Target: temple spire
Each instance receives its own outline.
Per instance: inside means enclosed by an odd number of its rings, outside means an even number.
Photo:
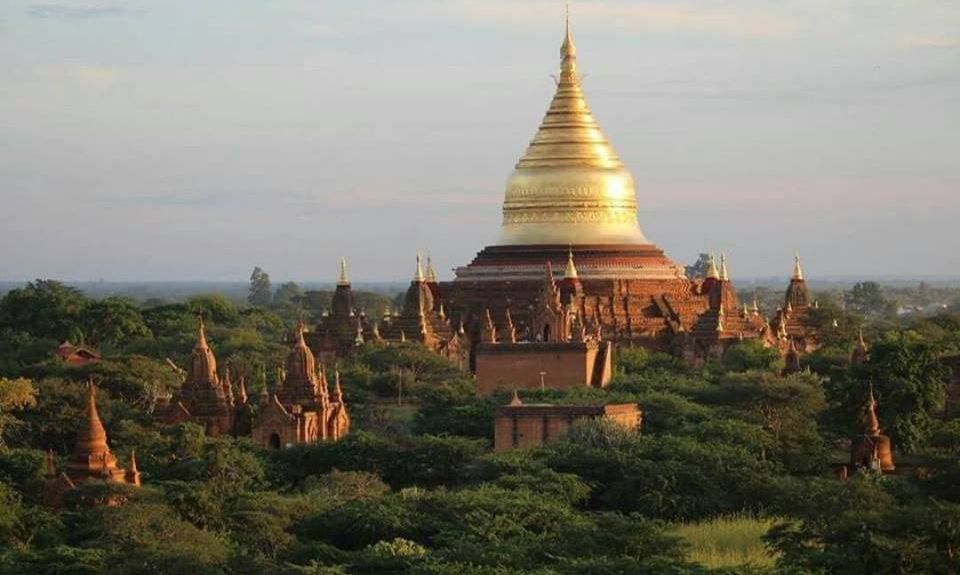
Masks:
[[[803,280],[804,278],[800,260],[800,257],[798,251],[795,255],[794,265],[792,279],[797,280]]]
[[[572,35],[570,24],[569,2],[565,8],[565,35],[564,40],[561,46],[562,68],[562,72],[575,74],[576,70],[576,47]]]
[[[337,284],[339,286],[349,286],[350,284],[347,271],[347,263],[345,258],[341,258],[340,263],[340,267],[338,279]]]
[[[426,280],[433,283],[437,281],[436,274],[435,270],[432,263],[432,258],[428,254],[427,259]]]
[[[572,247],[568,247],[568,259],[566,265],[564,279],[578,279],[578,273],[575,265],[572,251]]]
[[[198,331],[196,347],[197,349],[206,350],[209,346],[206,338],[205,329],[205,323],[202,315],[198,315]]]
[[[722,281],[728,281],[729,277],[726,262],[726,258],[725,253],[720,253],[720,261],[721,263],[719,273],[719,279]]]
[[[422,265],[422,259],[419,251],[416,256],[416,270],[415,272],[414,281],[419,283],[424,281],[425,277],[424,276]]]
[[[873,436],[879,435],[880,429],[878,418],[876,412],[876,407],[877,403],[874,396],[872,383],[869,392],[867,408],[867,414],[865,420],[865,431],[868,435]]]
[[[716,259],[714,255],[710,254],[708,260],[708,265],[706,273],[706,278],[711,279],[720,279],[720,275],[717,268],[716,263]]]

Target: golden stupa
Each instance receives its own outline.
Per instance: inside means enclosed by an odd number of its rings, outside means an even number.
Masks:
[[[633,179],[607,140],[586,103],[576,65],[576,50],[567,17],[565,37],[561,47],[561,71],[556,83],[556,91],[539,129],[508,180],[503,208],[503,221],[499,245],[602,244],[649,244],[639,227]]]

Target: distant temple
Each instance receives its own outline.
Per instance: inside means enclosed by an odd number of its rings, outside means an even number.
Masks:
[[[419,254],[416,259],[416,268],[414,276],[405,294],[403,307],[399,314],[385,318],[380,327],[380,335],[387,341],[413,341],[421,344],[456,363],[460,363],[461,352],[463,347],[463,333],[451,324],[439,295],[439,288],[432,266],[428,266],[427,273],[423,272],[421,259]]]
[[[349,357],[357,347],[367,341],[379,338],[376,324],[370,321],[362,310],[355,310],[353,303],[352,287],[347,272],[347,264],[345,259],[341,259],[340,270],[331,304],[331,309],[323,315],[311,334],[309,344],[318,360],[324,363],[332,363],[338,358]]]
[[[575,422],[590,419],[599,419],[611,421],[630,430],[639,430],[642,422],[642,412],[636,403],[583,406],[543,404],[525,404],[515,392],[510,404],[499,407],[495,416],[495,435],[494,450],[501,451],[517,448],[535,447],[561,438]]]
[[[876,411],[877,404],[871,386],[864,421],[864,429],[863,434],[853,440],[851,447],[850,465],[854,470],[858,469],[886,473],[892,473],[895,469],[890,438],[881,433],[879,422]]]
[[[71,366],[81,366],[99,362],[101,358],[100,354],[94,349],[81,343],[76,345],[69,341],[65,341],[55,349],[55,354],[58,359],[64,363]]]
[[[244,379],[239,379],[235,393],[229,370],[225,370],[222,378],[218,375],[215,356],[207,341],[204,323],[201,318],[198,325],[197,341],[194,347],[190,368],[180,389],[169,401],[157,407],[154,418],[158,423],[169,424],[189,422],[201,425],[209,436],[223,435],[248,436],[265,448],[276,448],[296,444],[338,439],[349,433],[350,419],[337,373],[333,393],[329,391],[323,363],[317,364],[314,354],[306,344],[303,324],[298,326],[275,390],[271,395],[265,387],[257,401],[248,396]]]
[[[52,451],[48,454],[44,490],[44,500],[51,505],[61,505],[65,494],[80,484],[91,481],[99,481],[140,486],[141,480],[136,465],[135,453],[131,453],[129,470],[118,467],[116,458],[109,449],[106,432],[100,419],[96,405],[96,387],[91,383],[87,386],[85,416],[78,430],[74,449],[63,471],[57,471]]]
[[[811,305],[808,288],[804,278],[799,256],[797,255],[794,262],[793,274],[785,294],[783,306],[778,308],[770,324],[770,343],[779,347],[783,353],[787,353],[792,349],[794,354],[798,357],[803,354],[816,350],[819,346],[817,330],[812,321],[811,312],[818,306],[815,302]]]
[[[284,369],[276,390],[270,395],[265,388],[261,395],[259,410],[252,424],[251,435],[254,441],[264,447],[274,449],[299,444],[340,439],[349,432],[350,422],[340,383],[339,372],[336,372],[334,390],[330,393],[323,365],[317,366],[314,355],[304,340],[304,329],[301,324],[296,331],[294,344],[287,357]]]
[[[155,412],[155,419],[163,423],[172,424],[189,421],[201,425],[209,436],[216,436],[224,434],[237,434],[236,426],[242,421],[242,409],[247,400],[244,380],[239,381],[239,394],[241,401],[237,404],[229,371],[225,371],[223,379],[218,375],[216,358],[207,341],[204,322],[201,317],[198,323],[197,341],[192,353],[191,364],[181,388],[168,403],[158,406]]]

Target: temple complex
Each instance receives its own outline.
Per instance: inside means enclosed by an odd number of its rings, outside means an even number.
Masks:
[[[166,404],[157,406],[154,417],[162,423],[171,424],[190,421],[204,427],[207,435],[236,434],[235,426],[238,422],[237,413],[246,401],[246,392],[244,382],[240,380],[238,393],[244,400],[237,404],[229,371],[225,371],[222,378],[218,375],[216,358],[207,341],[204,322],[201,317],[198,322],[197,340],[192,355],[190,368],[178,393]]]
[[[106,431],[100,419],[96,405],[96,388],[91,381],[86,390],[84,418],[78,430],[74,449],[63,471],[57,471],[52,451],[48,454],[44,492],[44,498],[47,503],[53,505],[62,505],[64,495],[81,483],[99,481],[140,486],[140,475],[136,465],[135,453],[131,453],[129,470],[118,467],[116,458],[109,448]]]
[[[851,447],[850,466],[855,470],[871,470],[877,472],[892,473],[895,469],[890,438],[882,434],[876,412],[877,403],[871,386],[864,421],[864,433],[853,440]]]
[[[634,180],[604,135],[586,103],[577,66],[577,52],[568,22],[560,52],[561,66],[554,96],[540,127],[507,181],[499,243],[482,249],[468,265],[457,268],[454,281],[439,284],[439,293],[454,324],[463,324],[472,346],[471,367],[476,367],[476,346],[481,345],[487,314],[497,326],[511,326],[518,341],[554,341],[558,332],[575,324],[620,344],[637,344],[696,360],[720,356],[729,345],[742,340],[763,338],[769,327],[756,309],[740,309],[724,257],[713,263],[706,278],[687,278],[683,269],[644,236],[639,225]],[[578,273],[559,282],[563,318],[553,321],[555,303],[542,287],[551,269],[563,269],[574,261]],[[564,333],[558,339],[569,339],[572,334]]]
[[[524,403],[516,391],[510,403],[498,408],[495,417],[495,435],[494,450],[501,451],[517,448],[534,447],[558,439],[564,435],[575,422],[587,419],[601,419],[608,420],[631,430],[639,430],[642,422],[642,412],[636,403],[580,406]]]
[[[318,365],[304,338],[304,327],[301,323],[296,330],[293,345],[288,355],[276,390],[271,394],[265,389],[261,395],[259,410],[252,424],[251,436],[255,442],[266,448],[276,449],[297,444],[337,440],[349,432],[350,420],[340,383],[339,372],[335,372],[334,390],[330,392],[323,364]]]

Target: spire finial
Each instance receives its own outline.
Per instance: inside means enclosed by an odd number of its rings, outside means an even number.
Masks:
[[[345,258],[341,257],[340,262],[340,267],[338,279],[337,284],[339,286],[346,286],[350,285],[350,283],[347,272],[347,262]]]
[[[568,244],[568,258],[565,270],[565,275],[563,276],[567,279],[578,279],[578,273],[574,261],[572,250],[572,246]]]
[[[707,279],[719,279],[720,277],[716,264],[716,259],[714,255],[710,254],[708,258],[708,264],[706,274]]]
[[[877,436],[880,432],[880,428],[876,410],[877,403],[874,395],[873,384],[871,383],[869,388],[869,392],[867,408],[867,416],[865,421],[865,425],[867,433],[872,436]]]
[[[797,280],[802,280],[804,279],[802,270],[801,265],[799,252],[796,252],[795,255],[794,267],[792,279]]]
[[[428,254],[427,258],[426,281],[435,283],[437,281],[436,277],[436,273],[432,263],[432,257]]]
[[[728,281],[729,277],[726,262],[726,257],[725,253],[720,253],[720,261],[721,263],[719,273],[719,279],[722,281]]]
[[[198,316],[198,327],[197,348],[207,348],[208,346],[205,333],[205,323],[202,314]]]
[[[424,276],[422,266],[422,258],[419,252],[416,255],[416,268],[414,280],[416,282],[424,282]]]
[[[304,337],[304,333],[306,329],[305,324],[302,319],[298,321],[296,329],[296,345],[299,346],[305,347],[306,345]]]
[[[570,26],[569,3],[567,3],[565,14],[565,35],[564,40],[561,46],[561,54],[562,60],[561,73],[562,71],[561,79],[566,75],[573,75],[575,79],[576,69],[576,50]]]
[[[135,448],[131,450],[130,456],[129,471],[132,473],[138,473],[136,458],[136,453]]]

